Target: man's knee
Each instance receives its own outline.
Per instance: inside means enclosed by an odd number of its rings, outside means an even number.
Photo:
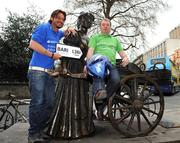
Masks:
[[[120,84],[120,77],[118,75],[117,77],[113,77],[109,80],[111,80],[111,84],[115,85]]]

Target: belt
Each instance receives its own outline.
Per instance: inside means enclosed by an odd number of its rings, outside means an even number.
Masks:
[[[53,71],[50,69],[46,69],[41,67],[33,66],[29,66],[29,70],[35,70],[39,71],[48,72]]]
[[[79,78],[82,79],[83,78],[87,78],[85,74],[83,73],[74,73],[68,72],[64,72],[60,71],[62,72],[58,71],[51,71],[49,72],[48,72],[50,76],[56,77],[60,75],[60,76],[65,77]]]

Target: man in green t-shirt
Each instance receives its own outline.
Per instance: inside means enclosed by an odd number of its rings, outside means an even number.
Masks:
[[[101,33],[95,35],[90,38],[88,46],[89,47],[87,55],[87,61],[93,56],[91,55],[97,54],[102,55],[107,57],[110,62],[111,66],[112,64],[111,68],[109,68],[110,73],[107,84],[106,85],[108,86],[105,86],[105,82],[104,79],[98,78],[93,77],[93,94],[95,97],[96,101],[100,100],[104,100],[106,98],[111,96],[118,86],[120,82],[119,73],[115,65],[116,65],[116,53],[118,53],[122,59],[122,63],[121,64],[122,66],[126,66],[128,63],[128,58],[125,52],[124,52],[120,42],[119,42],[117,38],[110,35],[111,27],[111,23],[109,19],[106,18],[101,21],[100,26]],[[103,113],[104,106],[103,105],[103,104],[96,104],[96,107],[98,111],[98,115],[101,120]],[[85,71],[87,71],[86,68]]]

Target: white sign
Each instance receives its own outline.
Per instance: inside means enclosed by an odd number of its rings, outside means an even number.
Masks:
[[[56,47],[56,52],[60,54],[64,57],[68,57],[73,58],[80,59],[81,55],[82,57],[82,52],[80,48],[72,46],[61,44],[57,44]]]

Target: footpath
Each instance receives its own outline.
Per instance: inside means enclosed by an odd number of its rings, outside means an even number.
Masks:
[[[111,125],[108,121],[95,121],[96,128],[96,132],[94,136],[79,139],[73,140],[62,140],[60,139],[49,141],[49,143],[180,143],[180,128],[179,123],[174,123],[170,121],[164,120],[163,122],[163,119],[161,123],[169,126],[169,128],[164,127],[160,125],[157,126],[148,136],[142,137],[131,138],[127,138],[116,131]],[[6,130],[0,133],[0,143],[27,143],[27,135],[28,123],[17,123],[13,125],[13,126]]]
[[[110,122],[108,121],[99,121],[95,120],[94,122],[96,127],[96,132],[94,136],[79,139],[73,140],[66,140],[58,139],[50,141],[49,143],[180,143],[180,92],[177,96],[171,97],[166,97],[166,106],[162,120],[159,124],[148,136],[142,137],[131,138],[127,138],[118,132],[112,127]],[[6,130],[2,132],[0,132],[0,143],[27,143],[27,135],[28,123],[17,123],[13,125],[13,126]]]
[[[176,112],[169,112],[169,110],[166,114],[166,111],[163,117],[167,116],[172,118],[169,120],[165,120],[167,119],[163,118],[159,125],[147,136],[144,137],[128,138],[125,137],[116,131],[111,125],[109,121],[95,121],[96,131],[95,135],[90,137],[80,139],[72,140],[63,140],[59,139],[50,141],[49,143],[180,143],[180,121],[178,122],[173,122],[172,119],[177,120],[180,119],[180,112],[180,111]],[[8,129],[0,133],[0,143],[27,143],[27,135],[28,123],[17,123]]]

